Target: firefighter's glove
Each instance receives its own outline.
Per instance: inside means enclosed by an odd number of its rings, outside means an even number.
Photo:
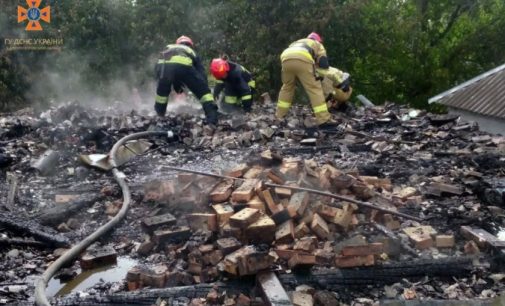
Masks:
[[[214,103],[208,102],[207,102],[202,105],[202,106],[205,113],[207,123],[210,124],[217,125],[218,121],[218,116],[217,107]]]
[[[342,91],[347,92],[350,90],[350,77],[347,73],[347,76],[337,87],[342,90]]]

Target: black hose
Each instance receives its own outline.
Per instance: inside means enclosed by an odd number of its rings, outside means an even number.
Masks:
[[[61,256],[48,267],[36,282],[35,291],[35,301],[37,305],[44,306],[50,306],[50,304],[45,293],[45,290],[48,282],[60,268],[75,258],[91,244],[111,229],[125,217],[131,201],[131,194],[125,180],[126,176],[122,172],[117,169],[116,153],[119,147],[126,143],[127,141],[148,136],[160,136],[167,135],[170,139],[174,134],[170,131],[147,131],[132,134],[121,138],[113,147],[110,152],[111,163],[113,167],[112,171],[115,179],[120,186],[123,194],[123,203],[120,210],[110,221],[103,225],[90,235],[74,246]]]

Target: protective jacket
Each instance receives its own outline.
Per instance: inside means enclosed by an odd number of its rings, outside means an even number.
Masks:
[[[224,102],[230,104],[239,104],[241,103],[244,110],[248,111],[251,109],[252,101],[252,96],[255,91],[256,85],[251,73],[244,67],[234,62],[228,61],[230,68],[229,72],[227,74],[226,78],[216,81],[216,85],[214,89],[214,97],[216,100],[224,88],[225,95]]]
[[[173,87],[177,92],[181,91],[184,85],[201,101],[208,123],[217,124],[217,107],[213,102],[213,97],[209,88],[205,71],[200,59],[196,54],[192,48],[183,44],[170,44],[161,54],[159,59],[155,67],[155,73],[158,80],[157,93],[155,100],[155,109],[159,116],[163,116],[166,111],[169,95]]]
[[[350,85],[350,75],[334,67],[329,67],[328,72],[324,76],[321,82],[325,98],[328,103],[328,108],[338,108],[347,101],[348,101],[352,93],[352,88]]]
[[[158,79],[162,76],[163,68],[163,64],[178,64],[194,68],[201,75],[202,79],[207,80],[204,68],[199,57],[191,47],[181,44],[169,44],[166,48],[161,54],[159,59],[155,67],[155,72]]]
[[[310,63],[315,64],[317,68],[324,69],[328,69],[329,67],[326,51],[323,45],[317,41],[312,39],[305,38],[296,41],[291,44],[287,49],[285,49],[281,55],[281,62],[291,59],[296,59]]]

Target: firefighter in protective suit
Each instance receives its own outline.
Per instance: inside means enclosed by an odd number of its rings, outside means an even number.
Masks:
[[[279,94],[276,113],[276,117],[281,121],[287,114],[291,106],[296,86],[296,79],[298,79],[303,86],[309,97],[314,114],[316,118],[316,123],[321,127],[328,127],[337,124],[332,119],[327,107],[321,83],[318,79],[318,75],[326,75],[329,69],[329,65],[325,49],[322,43],[321,37],[316,33],[312,31],[307,38],[298,40],[294,42],[281,54],[282,72],[282,80],[283,84]]]
[[[200,100],[208,123],[211,124],[217,124],[217,109],[207,82],[206,74],[200,59],[193,49],[193,41],[188,37],[182,36],[177,39],[175,44],[169,44],[161,54],[160,58],[157,63],[155,70],[158,81],[155,102],[155,110],[159,116],[164,116],[166,111],[169,95],[173,86],[177,92],[181,92],[183,86],[187,86],[192,93]]]
[[[345,110],[348,106],[347,102],[352,94],[352,88],[350,85],[350,75],[334,67],[330,67],[327,72],[325,76],[320,76],[324,95],[327,102],[328,109],[333,109],[341,111]]]
[[[216,85],[213,94],[216,101],[224,88],[224,104],[222,104],[223,108],[232,109],[237,106],[241,106],[245,112],[250,112],[252,105],[252,96],[255,90],[255,83],[250,72],[242,66],[236,63],[229,61],[224,58],[216,58],[211,61],[210,68],[211,73],[216,79]]]

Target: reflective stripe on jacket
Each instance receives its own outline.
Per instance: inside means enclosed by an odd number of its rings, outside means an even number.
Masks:
[[[301,39],[294,42],[286,49],[285,49],[281,55],[281,61],[283,62],[289,59],[299,59],[307,62],[314,63],[318,63],[320,58],[326,57],[326,50],[322,44],[314,40],[304,38],[306,39]]]

